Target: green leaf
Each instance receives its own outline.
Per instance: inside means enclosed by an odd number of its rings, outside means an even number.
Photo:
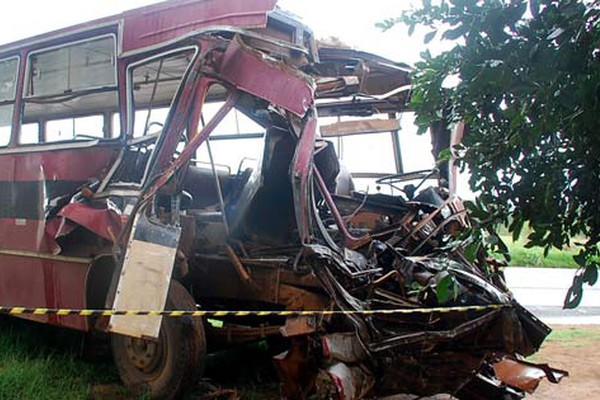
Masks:
[[[426,133],[429,127],[420,125],[417,130],[417,135],[422,135]]]
[[[516,242],[519,238],[521,234],[524,223],[523,217],[515,216],[511,225],[509,228],[509,231],[512,231],[512,240]]]
[[[454,29],[448,30],[446,30],[442,35],[442,39],[452,40],[456,40],[457,39],[467,32],[467,29],[465,25],[461,25]]]
[[[424,43],[427,44],[431,42],[434,38],[437,33],[437,30],[434,30],[428,33],[424,36]]]
[[[408,34],[410,36],[412,36],[413,35],[415,30],[416,24],[412,23],[414,24],[409,25]]]
[[[449,161],[452,157],[452,153],[450,149],[448,148],[447,148],[440,151],[437,158],[437,161]]]
[[[579,266],[584,267],[585,267],[587,262],[586,261],[585,253],[581,252],[574,256],[573,257],[574,260]]]
[[[456,282],[454,278],[451,274],[446,271],[443,271],[438,274],[439,279],[436,284],[436,294],[437,300],[439,304],[444,304],[452,300],[457,298],[458,294],[458,287]]]
[[[477,242],[473,241],[465,247],[464,252],[465,258],[470,262],[475,262],[479,248],[479,244]]]
[[[583,281],[588,283],[591,286],[595,285],[598,279],[598,269],[597,265],[593,264],[589,264],[585,269],[583,276]]]
[[[577,307],[581,302],[583,295],[583,290],[582,286],[583,282],[583,278],[582,275],[576,275],[573,280],[572,286],[568,290],[564,303],[563,308],[568,309],[573,309]]]

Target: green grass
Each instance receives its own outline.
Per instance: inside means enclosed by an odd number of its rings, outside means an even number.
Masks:
[[[509,235],[501,235],[502,239],[509,249],[512,258],[509,265],[514,266],[524,266],[558,268],[579,268],[572,257],[579,251],[574,248],[568,248],[561,250],[551,248],[546,258],[544,255],[544,248],[525,248],[526,239],[520,239],[514,243]]]
[[[598,342],[598,331],[587,328],[573,327],[566,328],[554,329],[547,339],[547,342],[556,342],[566,347],[581,347],[591,345]]]
[[[116,370],[109,357],[102,361],[87,362],[81,358],[82,337],[80,333],[0,315],[0,400],[89,400],[92,387],[101,400],[115,400],[115,396],[122,400],[139,400],[126,394],[126,390],[121,386]],[[207,357],[206,382],[218,388],[238,388],[237,393],[242,399],[256,400],[271,399],[278,394],[278,385],[277,376],[265,341],[238,347],[234,349],[211,354]],[[186,400],[206,399],[207,389],[202,383],[197,390],[186,397]],[[224,395],[215,399],[230,398]]]
[[[567,327],[562,327],[554,328],[550,335],[546,339],[543,346],[553,343],[559,345],[564,348],[576,348],[596,346],[600,332],[600,328],[596,326],[571,326]],[[547,355],[544,355],[544,346],[541,351],[526,358],[529,361],[539,363],[547,362]]]
[[[57,331],[47,326],[35,324],[26,324],[22,322],[11,320],[7,317],[0,317],[0,399],[7,400],[54,400],[58,399],[71,400],[80,400],[88,398],[90,388],[92,384],[109,383],[118,381],[113,368],[108,364],[87,363],[81,360],[77,353],[78,335],[71,335],[61,338],[61,344],[51,342],[56,340]]]

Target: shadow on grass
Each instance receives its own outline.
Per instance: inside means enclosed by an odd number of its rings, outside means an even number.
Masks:
[[[218,387],[236,390],[238,397],[242,399],[254,400],[273,399],[279,397],[279,386],[277,374],[267,343],[263,342],[248,344],[211,354],[207,358],[205,378]],[[207,394],[202,388],[188,397],[189,400],[201,399]]]
[[[87,361],[84,346],[85,335],[79,332],[0,315],[0,400],[44,400],[131,399],[121,385],[108,348],[104,349],[104,354],[96,355],[92,361]],[[231,396],[219,397],[207,397],[207,392],[218,388],[231,389],[228,393],[237,394],[237,398],[253,400],[273,399],[278,397],[278,384],[277,376],[266,341],[237,347],[229,350],[211,354],[207,357],[205,378],[200,383],[197,390],[186,397],[186,400],[232,398]]]

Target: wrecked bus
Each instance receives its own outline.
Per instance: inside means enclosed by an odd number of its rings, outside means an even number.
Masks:
[[[517,399],[534,390],[542,376],[556,383],[565,373],[522,361],[538,349],[550,329],[515,302],[497,268],[482,255],[472,260],[454,237],[470,225],[463,204],[448,188],[453,179],[447,168],[404,172],[399,138],[399,116],[405,112],[410,84],[408,67],[370,54],[347,49],[317,48],[311,31],[275,6],[276,0],[233,1],[181,0],[161,3],[0,47],[0,306],[37,310],[19,317],[87,332],[109,333],[114,361],[125,386],[156,399],[176,398],[194,386],[201,375],[207,350],[275,337],[286,348],[273,358],[281,379],[281,399],[355,399],[401,393],[424,395],[449,393],[460,399]],[[393,166],[389,172],[352,174],[337,160],[342,142],[351,137],[375,138],[388,137]],[[213,319],[151,315],[162,310],[188,311],[211,310]],[[46,309],[146,311],[145,315],[51,312]],[[356,191],[354,181],[370,178],[380,190],[373,193]],[[433,130],[436,145],[448,147],[451,137]],[[320,128],[318,120],[330,117],[337,121]]]

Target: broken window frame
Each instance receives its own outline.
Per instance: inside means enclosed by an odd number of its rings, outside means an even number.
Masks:
[[[120,156],[104,179],[100,186],[99,195],[108,188],[109,192],[120,193],[124,193],[118,188],[125,187],[128,193],[135,195],[138,191],[144,187],[153,164],[152,160],[156,157],[157,144],[168,131],[173,112],[176,110],[183,90],[184,84],[188,77],[192,68],[200,54],[201,44],[199,41],[196,45],[183,46],[166,50],[162,49],[151,55],[134,61],[127,64],[125,71],[125,81],[121,90],[125,90],[126,102],[126,108],[125,112],[126,124],[125,132],[121,132],[120,137],[124,139],[128,145],[132,145],[153,139],[155,144],[150,157],[150,161],[146,163],[145,169],[142,177],[139,182],[125,181],[119,181],[113,182],[113,178],[119,167],[122,161],[122,155]],[[135,112],[133,73],[134,69],[140,66],[168,56],[174,54],[181,53],[190,50],[194,51],[179,84],[168,107],[169,110],[163,127],[160,133],[156,138],[152,137],[142,136],[135,139],[133,135]],[[120,115],[119,119],[122,125],[123,115]],[[114,114],[111,114],[110,119],[114,118]],[[110,193],[102,193],[107,195]]]
[[[167,183],[172,176],[190,160],[192,159],[200,145],[208,139],[214,130],[221,122],[231,110],[235,109],[235,106],[242,92],[231,87],[227,93],[226,100],[212,118],[194,134],[175,160],[157,176],[156,180],[151,186],[147,186],[142,201],[146,201],[156,194],[161,187]],[[192,106],[197,107],[200,113],[208,88],[215,83],[223,83],[221,81],[203,76],[197,84],[199,93],[197,97],[201,102]],[[153,163],[149,161],[148,166],[151,167]],[[169,117],[166,122],[169,123]],[[164,127],[167,128],[167,123]],[[148,167],[146,173],[148,173]]]
[[[192,66],[200,53],[200,43],[192,45],[179,47],[159,52],[150,56],[135,61],[127,65],[126,72],[126,77],[125,88],[127,99],[126,114],[127,112],[127,125],[125,135],[128,140],[132,139],[134,135],[135,111],[136,113],[135,103],[133,74],[134,70],[139,67],[159,60],[167,58],[172,55],[189,51],[193,51],[189,62],[183,74],[175,92],[168,106],[169,115],[176,106],[181,91],[182,85],[189,73]],[[168,114],[163,129],[165,128],[169,119]],[[139,137],[142,138],[146,136],[146,131]],[[156,106],[155,108],[164,108],[164,106]]]

